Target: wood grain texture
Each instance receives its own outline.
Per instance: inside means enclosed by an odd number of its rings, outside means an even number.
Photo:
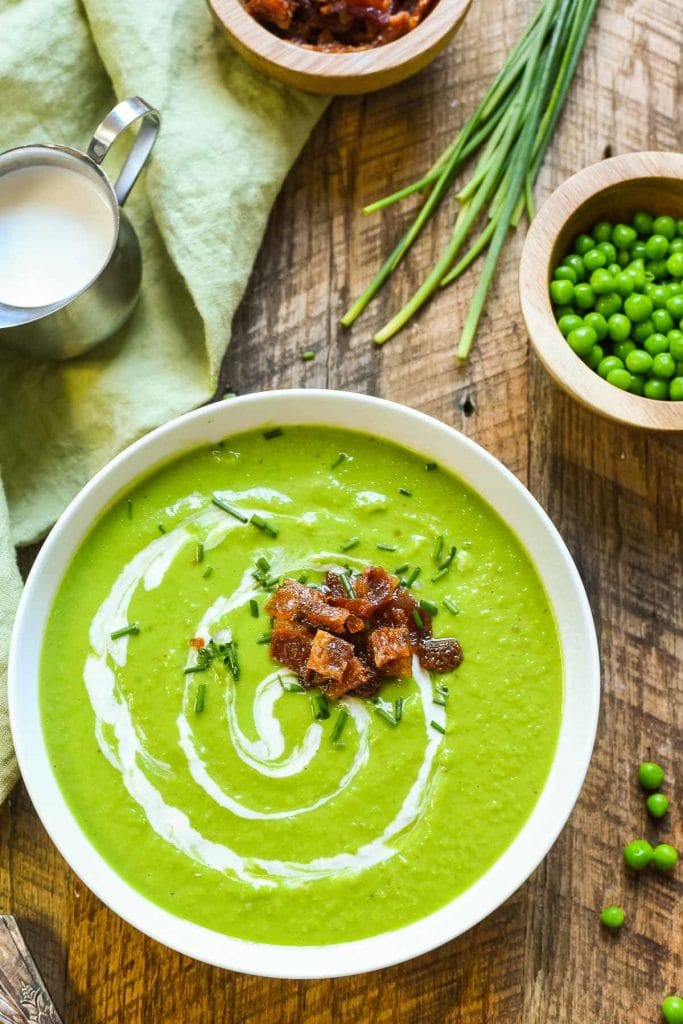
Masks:
[[[211,12],[231,43],[244,59],[260,70],[268,73],[286,84],[309,92],[339,95],[351,95],[384,88],[401,82],[424,68],[442,51],[458,30],[473,0],[441,0],[415,29],[391,43],[379,47],[332,53],[295,44],[280,38],[253,18],[246,10],[242,0],[207,0]]]
[[[20,785],[0,815],[0,909],[15,913],[66,1024],[223,1024],[331,1024],[339,1021],[368,1024],[612,1024],[657,1022],[661,997],[683,986],[683,875],[628,878],[621,866],[620,845],[634,836],[660,836],[683,846],[683,671],[681,588],[681,449],[672,441],[626,429],[595,416],[556,389],[529,351],[517,298],[517,270],[522,237],[510,239],[470,363],[456,368],[452,354],[474,283],[472,274],[436,298],[416,323],[379,350],[370,343],[373,332],[402,304],[436,258],[449,232],[452,207],[431,225],[395,280],[349,333],[336,326],[340,315],[389,251],[412,206],[363,219],[360,206],[416,177],[444,147],[501,63],[534,4],[478,0],[457,39],[430,69],[401,87],[367,97],[336,100],[310,140],[275,207],[252,280],[237,320],[221,383],[241,393],[291,385],[320,385],[379,394],[434,414],[484,444],[530,486],[562,530],[586,583],[600,633],[604,692],[597,748],[580,801],[557,845],[526,885],[493,915],[462,938],[407,964],[365,976],[311,983],[267,981],[211,969],[170,952],[125,926],[77,881],[51,846]],[[679,0],[604,0],[539,184],[539,200],[571,173],[604,156],[636,149],[683,149],[679,114],[683,92],[683,24]],[[636,764],[651,755],[666,767],[673,812],[656,827],[648,823],[635,779]],[[629,925],[617,936],[603,933],[596,918],[602,905],[615,900],[627,907]],[[305,348],[318,352],[313,363],[299,360]]]
[[[551,375],[567,392],[592,410],[626,425],[683,434],[683,402],[655,401],[623,391],[609,384],[583,362],[571,349],[557,326],[547,286],[554,269],[571,248],[577,234],[588,231],[597,220],[629,223],[636,211],[645,210],[656,216],[665,214],[679,218],[683,215],[683,154],[655,151],[630,153],[599,161],[581,170],[564,182],[541,207],[527,235],[520,264],[520,295],[522,311],[534,350]]]

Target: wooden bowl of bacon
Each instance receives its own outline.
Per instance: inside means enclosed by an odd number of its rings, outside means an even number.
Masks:
[[[238,53],[252,65],[289,85],[308,92],[331,94],[358,94],[391,86],[420,71],[443,49],[459,28],[470,7],[470,0],[341,0],[207,0],[213,15]]]

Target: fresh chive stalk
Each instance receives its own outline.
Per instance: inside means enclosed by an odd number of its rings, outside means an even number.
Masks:
[[[331,734],[331,741],[334,746],[338,745],[349,717],[348,709],[342,706],[339,711],[334,724]]]
[[[197,686],[194,703],[194,712],[199,713],[203,712],[205,706],[206,684],[203,682]]]
[[[340,579],[347,595],[350,599],[355,599],[357,596],[352,584],[348,572],[340,573]]]
[[[129,635],[138,635],[140,631],[139,623],[136,622],[120,628],[110,633],[110,638],[114,640]]]
[[[360,538],[356,536],[351,539],[340,546],[340,551],[345,553],[357,547],[361,543]]]
[[[377,700],[373,702],[373,709],[377,716],[383,719],[385,722],[393,727],[397,726],[399,720],[382,704]]]
[[[250,608],[250,612],[252,617],[257,618],[259,617],[259,607],[258,603],[256,599],[252,598],[249,602]]]
[[[238,682],[240,677],[240,669],[237,654],[235,641],[229,641],[225,646],[224,663],[229,670],[235,682]]]
[[[433,720],[429,723],[434,729],[443,735],[445,735],[446,731],[444,727],[439,723]]]
[[[424,622],[421,615],[419,609],[415,608],[412,613],[415,624],[420,630],[424,630]]]
[[[272,632],[267,632],[262,635],[256,642],[260,645],[265,645],[270,643],[272,636]]]
[[[435,541],[432,553],[432,558],[437,564],[440,560],[443,549],[444,539],[442,535],[439,535]]]
[[[404,496],[408,497],[412,497],[412,492],[408,489],[404,487],[400,487],[399,489],[399,493]]]
[[[161,534],[166,534],[166,529],[163,524],[159,523],[158,522],[157,527],[158,529]]]
[[[467,360],[504,245],[511,228],[516,227],[525,211],[533,218],[533,188],[572,81],[597,4],[597,0],[540,0],[534,15],[477,108],[432,168],[415,182],[365,208],[366,213],[377,211],[419,191],[426,193],[426,199],[410,227],[361,296],[342,317],[342,325],[350,326],[396,269],[442,201],[453,192],[454,180],[466,161],[475,154],[478,160],[467,182],[455,193],[459,207],[451,239],[424,282],[399,312],[375,336],[374,341],[381,345],[401,329],[439,288],[456,280],[481,253],[487,253],[456,351],[458,360]]]
[[[421,608],[428,613],[433,616],[438,614],[438,606],[433,602],[429,600],[425,599],[421,599],[419,603]]]
[[[394,703],[394,716],[396,723],[400,722],[402,718],[405,701],[405,697],[398,697]]]
[[[278,680],[284,692],[297,693],[305,692],[304,687],[300,684],[294,681],[287,683],[284,682],[282,678],[278,675]]]
[[[330,715],[329,707],[327,699],[323,693],[316,691],[311,694],[311,706],[313,718],[316,720],[321,720],[328,719]]]
[[[263,432],[263,438],[266,440],[270,440],[282,436],[283,432],[280,427],[276,427]]]
[[[240,522],[245,524],[250,520],[243,513],[236,509],[214,493],[212,496],[212,503],[227,513]]]
[[[195,554],[195,559],[194,559],[197,564],[203,562],[204,554],[204,545],[199,541],[196,545]]]
[[[381,543],[377,543],[375,547],[379,550],[389,552],[394,552],[398,549],[396,545],[390,545]]]
[[[406,585],[409,589],[413,584],[421,573],[421,568],[417,566],[412,569],[412,570],[406,580]]]
[[[205,568],[205,569],[202,575],[205,579],[210,577],[213,571],[213,567],[209,565]]]
[[[133,507],[133,502],[130,497],[127,501],[127,516],[129,520],[132,519]]]
[[[278,536],[278,530],[275,528],[266,520],[258,514],[253,514],[250,519],[249,523],[263,532],[274,538]]]
[[[442,602],[445,608],[454,615],[458,615],[460,611],[450,597],[445,597]]]
[[[210,663],[197,663],[193,665],[187,666],[183,669],[183,674],[193,674],[207,671]]]
[[[344,452],[339,452],[335,460],[331,465],[331,469],[335,469],[350,457]]]

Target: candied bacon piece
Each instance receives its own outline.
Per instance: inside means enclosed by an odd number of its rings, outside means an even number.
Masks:
[[[398,577],[391,574],[381,567],[370,567],[361,575],[354,580],[354,589],[358,597],[365,600],[372,606],[373,610],[378,608],[391,600],[399,585]]]
[[[336,699],[345,694],[367,685],[374,681],[376,677],[369,667],[359,658],[355,656],[350,659],[342,679],[333,681],[323,688],[331,699]]]
[[[253,17],[262,22],[271,23],[281,30],[285,31],[289,29],[298,6],[297,0],[247,0],[246,6],[248,11]]]
[[[306,666],[307,672],[313,672],[326,681],[331,680],[340,681],[354,655],[353,645],[338,637],[319,629],[314,637]]]
[[[455,669],[462,661],[462,650],[457,640],[453,638],[434,639],[429,637],[421,638],[417,653],[420,664],[426,671],[445,672]]]
[[[329,605],[323,593],[319,590],[286,578],[263,607],[267,614],[276,619],[303,622],[311,627],[328,629],[337,633],[342,632],[351,613],[346,609]]]
[[[264,605],[264,611],[273,618],[294,621],[304,604],[309,600],[307,586],[290,579],[285,579]]]
[[[398,660],[410,659],[411,652],[409,632],[406,627],[381,627],[372,631],[368,639],[368,646],[374,665],[379,669],[383,669],[388,663],[392,663]]]
[[[272,658],[302,677],[309,657],[314,636],[312,631],[297,623],[283,620],[276,620],[272,630],[269,650]]]

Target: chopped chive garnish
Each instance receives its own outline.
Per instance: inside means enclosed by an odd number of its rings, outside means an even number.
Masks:
[[[435,689],[439,694],[443,696],[448,697],[449,693],[449,689],[447,685],[443,684],[436,684]]]
[[[331,734],[331,743],[336,746],[340,741],[344,728],[349,717],[349,712],[345,707],[341,707],[336,718]]]
[[[421,599],[419,603],[421,608],[428,613],[433,616],[438,613],[438,606],[430,600],[425,599]]]
[[[311,706],[313,718],[317,720],[323,720],[329,718],[330,713],[328,703],[325,695],[319,692],[314,692],[311,696]]]
[[[306,692],[303,686],[296,682],[285,683],[279,674],[278,676],[278,680],[284,692],[295,693]]]
[[[265,557],[262,556],[257,559],[257,565],[262,571],[266,573],[270,571],[271,565]]]
[[[431,582],[433,583],[437,582],[445,576],[447,575],[449,570],[447,566],[437,571],[437,573],[431,578]]]
[[[158,529],[161,534],[166,534],[166,529],[163,524],[160,523],[156,525]]]
[[[397,569],[394,570],[394,571],[396,575],[400,575],[404,572],[409,568],[409,563],[405,563],[395,568]]]
[[[433,560],[438,563],[441,557],[442,552],[443,548],[444,539],[442,535],[439,535],[435,542],[433,550],[432,555]]]
[[[264,634],[257,640],[257,644],[262,645],[269,644],[271,640],[272,634],[273,633],[269,632]]]
[[[442,602],[445,608],[453,614],[458,615],[460,611],[459,609],[449,597],[445,597]]]
[[[212,497],[212,503],[227,513],[240,522],[245,523],[249,521],[247,517],[215,494]]]
[[[446,731],[444,727],[439,723],[433,720],[429,723],[433,728],[443,735],[445,735]]]
[[[331,465],[331,469],[335,469],[345,461],[348,459],[348,455],[344,452],[339,452],[337,457]]]
[[[270,525],[267,521],[257,514],[253,514],[249,520],[250,524],[261,530],[270,536],[274,538],[278,536],[278,530]]]
[[[182,674],[192,674],[207,671],[209,665],[209,661],[205,663],[199,663],[185,667]]]
[[[455,546],[451,546],[448,557],[438,566],[439,570],[450,567],[457,552],[457,548]]]
[[[298,582],[301,584],[306,584],[308,580],[308,575],[305,573],[301,573],[298,578]]]
[[[398,549],[396,545],[391,545],[379,543],[376,546],[378,550],[390,552],[394,552]]]
[[[127,513],[128,519],[132,519],[133,503],[131,498],[127,499]]]
[[[355,599],[357,596],[347,573],[340,573],[340,579],[348,598]]]
[[[422,568],[418,567],[415,567],[410,574],[406,581],[406,585],[409,589],[420,574]]]
[[[436,691],[433,693],[432,702],[436,705],[445,707],[447,702],[446,697],[442,694]]]
[[[413,611],[413,618],[416,625],[419,629],[424,630],[424,622],[419,611],[416,607]]]
[[[394,716],[397,723],[401,721],[402,718],[403,708],[405,701],[405,697],[400,697],[395,700],[394,707]]]
[[[251,615],[255,618],[259,618],[259,608],[258,603],[256,599],[252,598],[249,602]]]
[[[425,470],[429,471],[433,471],[437,469],[437,465],[434,461],[429,463],[425,464]]]
[[[236,646],[233,641],[229,641],[225,646],[224,663],[230,671],[234,681],[237,682],[240,677],[240,669],[236,650]]]
[[[276,427],[263,432],[263,439],[268,440],[273,439],[282,436],[283,432],[280,427]]]
[[[316,357],[316,352],[311,350],[307,350],[302,352],[300,356],[301,360],[306,362],[309,361],[313,361]]]
[[[412,492],[406,488],[404,487],[400,487],[399,489],[399,493],[405,496],[410,497],[412,496]]]
[[[195,713],[201,713],[204,709],[205,704],[206,684],[202,682],[198,685],[194,702],[194,709]]]
[[[128,635],[138,635],[140,631],[139,624],[137,623],[133,623],[123,627],[122,627],[110,633],[111,639],[116,639]]]
[[[343,552],[347,552],[357,547],[360,543],[360,537],[354,537],[341,546],[340,544],[340,550]]]
[[[394,728],[398,723],[398,720],[381,704],[375,701],[373,704],[373,709],[377,715]]]
[[[205,569],[202,575],[205,579],[210,577],[213,571],[213,567],[209,565],[205,568]]]
[[[204,547],[202,543],[198,542],[196,546],[195,555],[195,562],[198,564],[203,562],[204,554]]]

